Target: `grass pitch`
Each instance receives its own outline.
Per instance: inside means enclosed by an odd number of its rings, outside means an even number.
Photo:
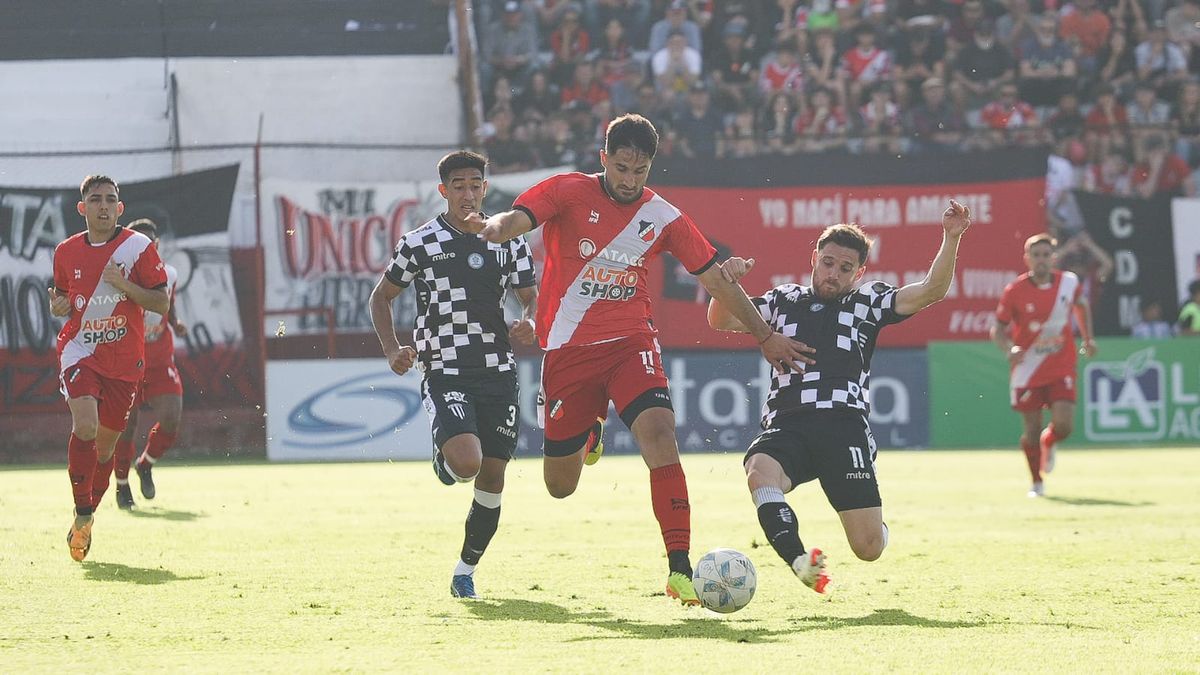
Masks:
[[[909,671],[1196,672],[1200,666],[1200,449],[1062,452],[1045,499],[1029,500],[1020,452],[884,452],[879,461],[891,545],[878,563],[855,561],[834,515],[815,483],[801,487],[789,499],[800,515],[804,542],[827,550],[834,582],[827,598],[803,588],[764,542],[740,472],[739,456],[685,456],[693,506],[693,556],[722,545],[746,552],[759,568],[759,591],[747,609],[727,617],[681,608],[662,595],[667,565],[650,507],[646,469],[636,457],[607,457],[585,472],[579,493],[564,501],[552,500],[542,488],[540,460],[521,459],[510,466],[500,531],[475,576],[484,601],[455,601],[447,589],[472,491],[438,485],[427,463],[312,465],[161,466],[155,470],[160,497],[132,514],[117,511],[111,489],[97,518],[92,551],[84,564],[71,562],[64,539],[70,520],[70,488],[63,468],[0,471],[0,671],[21,672],[83,667],[90,671],[223,671],[736,672],[740,673]]]

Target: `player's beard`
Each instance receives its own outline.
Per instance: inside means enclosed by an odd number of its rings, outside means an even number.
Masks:
[[[819,299],[827,301],[835,300],[843,295],[845,291],[841,286],[827,282],[824,282],[814,287],[814,292]]]

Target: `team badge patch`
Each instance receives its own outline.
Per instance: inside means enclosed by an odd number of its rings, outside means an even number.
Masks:
[[[482,268],[484,264],[484,259],[482,255],[478,253],[471,253],[468,257],[468,265],[473,269],[477,270]]]
[[[810,307],[810,311],[815,313],[821,311],[826,306],[822,303],[813,303]]]
[[[552,419],[557,420],[561,418],[563,414],[562,408],[563,404],[563,400],[556,400],[550,405],[549,416]]]
[[[639,228],[639,235],[642,240],[646,242],[650,242],[654,239],[655,229],[654,223],[649,221],[640,220],[638,224]]]

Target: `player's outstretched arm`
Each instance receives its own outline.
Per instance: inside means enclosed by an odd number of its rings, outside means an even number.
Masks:
[[[369,301],[373,325],[391,369],[401,376],[410,369],[415,361],[416,351],[411,347],[401,347],[395,333],[392,310],[392,303],[403,289],[383,276],[371,293]]]
[[[478,237],[483,240],[494,243],[502,243],[532,230],[536,224],[524,210],[517,209],[494,215],[485,219],[479,214],[472,214],[467,218],[468,222],[482,224],[482,230],[478,233]]]
[[[750,333],[749,329],[713,297],[708,304],[707,319],[711,328],[718,330],[745,333]],[[735,256],[730,258],[720,265],[722,277],[730,283],[736,283],[754,267],[754,259],[744,259]]]
[[[147,289],[126,278],[119,267],[114,263],[110,261],[102,272],[102,280],[120,291],[144,309],[165,315],[170,311],[170,297],[165,285],[161,288]]]
[[[811,364],[815,362],[810,355],[816,351],[807,345],[777,333],[766,323],[741,286],[726,277],[721,266],[713,265],[697,277],[713,298],[713,302],[718,303],[749,333],[755,338],[766,360],[780,372],[800,372],[804,369],[798,363]]]
[[[943,225],[944,233],[942,243],[924,280],[920,282],[904,286],[896,293],[895,310],[899,315],[911,315],[944,298],[952,282],[954,274],[955,262],[961,237],[971,224],[971,216],[969,208],[951,199],[950,205],[943,214]]]
[[[536,285],[515,289],[515,293],[523,308],[521,319],[514,322],[510,329],[509,338],[527,344],[533,344],[536,339],[536,327],[535,318],[537,306],[538,291]]]
[[[1080,353],[1090,358],[1098,352],[1094,339],[1092,316],[1090,306],[1087,298],[1081,295],[1074,304],[1074,312],[1081,339]]]

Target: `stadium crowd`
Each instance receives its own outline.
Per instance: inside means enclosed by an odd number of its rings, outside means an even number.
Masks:
[[[475,0],[484,108],[484,146],[497,172],[567,164],[592,165],[607,122],[618,114],[637,111],[652,120],[662,134],[661,154],[700,159],[798,153],[934,153],[1017,145],[1050,147],[1047,202],[1053,221],[1070,228],[1072,188],[1119,195],[1196,194],[1195,166],[1200,165],[1200,0]]]

